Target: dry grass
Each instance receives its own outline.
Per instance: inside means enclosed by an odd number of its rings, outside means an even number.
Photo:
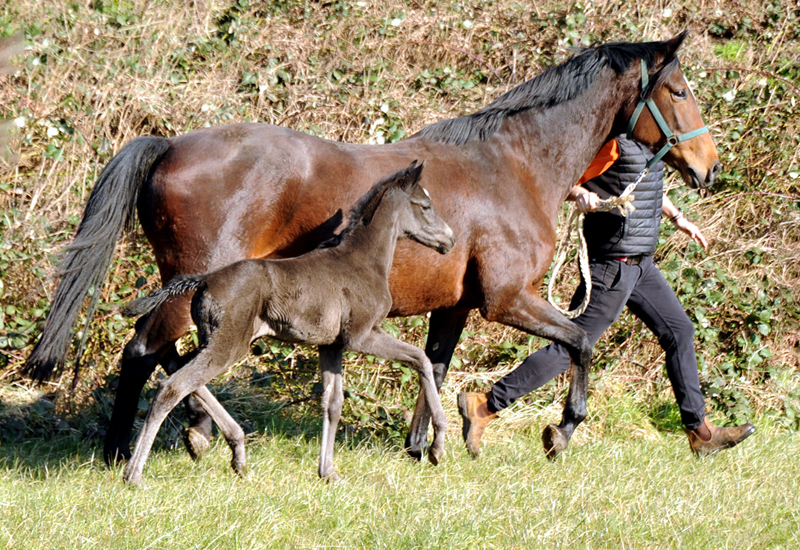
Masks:
[[[782,74],[799,63],[796,8],[792,2],[751,1],[724,5],[681,1],[626,3],[610,0],[581,7],[540,1],[527,6],[504,0],[485,5],[475,2],[244,2],[238,12],[232,2],[148,2],[146,10],[131,2],[40,3],[24,0],[0,6],[0,31],[10,34],[23,25],[27,32],[21,71],[0,77],[0,114],[19,129],[12,145],[20,160],[3,173],[3,250],[22,250],[3,267],[2,305],[13,305],[30,324],[38,320],[53,290],[54,257],[69,239],[99,169],[129,140],[141,134],[177,135],[200,127],[238,121],[270,122],[336,140],[377,142],[399,127],[407,136],[436,120],[471,112],[569,55],[569,47],[585,42],[670,37],[686,27],[693,31],[682,61],[703,106],[727,172],[740,174],[734,190],[703,196],[680,187],[674,193],[699,220],[713,247],[708,257],[698,257],[683,235],[669,235],[658,256],[681,259],[681,267],[713,263],[741,284],[741,293],[773,293],[800,304],[800,225],[796,181],[788,174],[798,171],[798,82]],[[663,354],[654,339],[628,315],[597,347],[606,371],[599,389],[607,399],[627,393],[643,403],[670,395],[662,374]],[[757,412],[783,411],[783,401],[800,387],[797,323],[776,311],[776,326],[761,342],[773,352],[762,370],[729,383],[743,391]],[[485,386],[515,366],[519,355],[500,353],[496,343],[506,341],[533,349],[542,344],[512,329],[491,325],[473,316],[456,354],[462,365],[449,377],[452,390]],[[107,310],[94,326],[88,358],[97,364],[81,378],[83,396],[103,384],[107,373],[114,371],[125,333]],[[110,303],[130,295],[130,288],[152,258],[140,236],[123,243],[102,298]],[[29,327],[24,345],[2,349],[6,362],[0,380],[15,380],[36,331]],[[397,377],[361,362],[352,376],[353,384],[374,388]],[[717,348],[700,352],[709,373],[720,367],[721,357]],[[540,399],[558,402],[567,379],[562,378]],[[724,98],[723,91],[751,97],[749,109]],[[787,83],[784,93],[769,93],[764,78]],[[744,254],[758,247],[764,261],[751,263]],[[424,330],[407,330],[406,337],[421,344]],[[8,326],[13,315],[6,313],[1,335],[22,329]],[[403,403],[401,395],[388,393],[387,402]],[[734,317],[739,304],[720,305]],[[766,129],[774,143],[758,144]],[[234,20],[232,40],[221,35]],[[568,296],[568,273],[558,291]],[[769,368],[782,371],[781,376],[762,376]],[[735,56],[726,51],[730,45],[742,44]],[[50,388],[63,388],[67,379],[54,382]],[[672,176],[668,185],[678,188],[680,182]]]

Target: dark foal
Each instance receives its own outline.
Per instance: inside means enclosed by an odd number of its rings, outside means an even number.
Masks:
[[[428,457],[436,465],[444,452],[446,420],[439,398],[430,361],[421,349],[389,336],[379,327],[393,305],[388,280],[398,237],[408,237],[443,254],[455,246],[453,232],[435,212],[428,193],[418,182],[423,167],[414,161],[410,167],[375,185],[358,201],[349,215],[350,223],[338,236],[320,248],[299,257],[280,260],[244,260],[204,275],[177,277],[160,290],[127,306],[126,315],[142,315],[159,307],[171,297],[194,292],[190,313],[198,329],[200,346],[177,371],[160,384],[123,477],[128,483],[138,483],[157,431],[167,414],[185,397],[193,392],[221,429],[233,451],[232,467],[240,473],[245,465],[243,432],[203,386],[248,352],[252,340],[265,336],[288,342],[319,346],[323,389],[323,431],[318,473],[322,478],[337,479],[333,464],[333,444],[343,402],[341,353],[344,348],[405,363],[419,371],[422,389],[431,407],[435,437]]]

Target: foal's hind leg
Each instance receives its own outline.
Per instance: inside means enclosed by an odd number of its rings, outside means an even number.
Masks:
[[[320,367],[323,389],[322,401],[323,425],[318,473],[320,478],[336,482],[339,478],[335,471],[333,463],[333,453],[335,437],[344,399],[342,383],[342,357],[343,347],[339,345],[320,345],[319,350]]]
[[[432,363],[421,349],[391,337],[376,326],[364,339],[358,342],[351,343],[350,349],[395,361],[406,363],[419,372],[422,389],[431,412],[434,429],[434,441],[428,452],[429,460],[434,464],[438,464],[444,454],[444,446],[447,424],[446,420],[434,379]]]
[[[246,464],[244,441],[244,432],[238,424],[218,401],[205,385],[185,398],[184,403],[192,399],[196,408],[202,408],[210,422],[211,418],[217,424],[233,454],[231,466],[237,474],[243,475]],[[201,350],[197,349],[183,356],[176,355],[173,359],[166,363],[165,370],[170,375],[174,374],[179,369],[193,360]],[[197,461],[200,457],[195,455],[188,440],[186,444],[193,459]],[[209,443],[204,438],[205,444],[204,452],[208,447]],[[187,439],[191,438],[191,432],[187,432]]]
[[[437,390],[440,390],[447,373],[452,356],[468,317],[470,310],[439,310],[431,312],[426,347],[426,354],[429,358],[433,366],[433,372]],[[407,453],[414,459],[420,460],[427,444],[427,436],[430,419],[430,412],[424,392],[421,386],[413,417],[405,443]]]
[[[243,351],[237,345],[230,346],[227,338],[219,338],[226,344],[222,346],[210,346],[200,350],[193,360],[173,375],[159,384],[159,388],[149,410],[132,456],[125,469],[123,478],[127,483],[136,484],[141,481],[143,468],[161,424],[171,410],[186,396],[204,386],[211,379],[225,371]],[[224,350],[216,349],[223,346]]]
[[[204,384],[192,394],[203,408],[211,417],[218,426],[232,451],[231,467],[238,475],[243,476],[246,466],[245,443],[245,436],[244,432],[240,426],[217,400]]]
[[[142,389],[159,363],[167,364],[177,356],[174,345],[175,341],[189,329],[188,300],[176,298],[136,323],[136,333],[124,348],[120,369],[120,374],[112,413],[105,441],[104,458],[107,464],[111,464],[121,459],[126,461],[130,456],[130,440]],[[191,410],[190,418],[196,419],[192,426],[197,434],[207,442],[210,438],[211,430],[211,422],[200,407],[191,402],[187,402],[187,409]]]

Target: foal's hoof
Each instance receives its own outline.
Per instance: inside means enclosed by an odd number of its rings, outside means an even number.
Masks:
[[[409,433],[406,438],[405,443],[405,450],[410,458],[416,461],[421,461],[423,455],[424,445],[415,445],[412,441],[412,435],[413,434]]]
[[[428,450],[428,458],[429,462],[435,466],[438,466],[441,460],[444,455],[444,451],[435,449],[431,446]]]
[[[342,481],[342,478],[334,471],[329,474],[325,476],[322,476],[322,479],[326,482],[330,484],[338,483]]]
[[[550,424],[545,427],[542,436],[542,440],[545,453],[548,459],[553,460],[563,451],[568,447],[568,439],[557,425]]]
[[[140,473],[130,472],[127,467],[123,474],[123,482],[130,486],[142,486],[142,477]]]
[[[246,470],[246,461],[232,460],[231,466],[235,473],[240,477],[244,478]]]
[[[184,437],[184,443],[192,459],[196,462],[200,461],[205,452],[210,448],[210,442],[199,431],[191,427],[186,430]]]

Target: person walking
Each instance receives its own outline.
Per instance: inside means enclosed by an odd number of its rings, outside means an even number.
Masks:
[[[600,200],[621,195],[627,186],[634,182],[653,154],[642,146],[622,135],[606,144],[568,197],[585,216],[583,232],[589,252],[592,289],[587,309],[573,321],[584,329],[593,347],[601,336],[620,316],[625,306],[655,334],[666,355],[666,367],[691,449],[697,455],[707,455],[738,444],[756,430],[750,423],[735,427],[718,427],[711,423],[705,413],[705,402],[700,387],[694,343],[694,327],[673,291],[653,261],[662,215],[706,250],[709,244],[702,232],[669,199],[663,191],[664,162],[658,160],[634,191],[634,211],[625,216],[615,210],[608,212],[596,212]],[[463,433],[468,451],[476,458],[480,452],[480,440],[487,425],[516,400],[540,387],[572,366],[566,347],[554,342],[530,356],[514,370],[495,383],[489,393],[460,393],[457,402],[463,422]],[[585,287],[583,281],[572,298],[571,310],[584,301]]]

